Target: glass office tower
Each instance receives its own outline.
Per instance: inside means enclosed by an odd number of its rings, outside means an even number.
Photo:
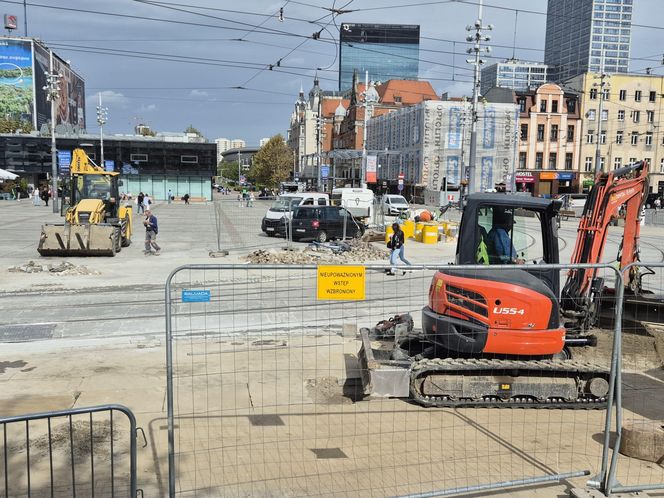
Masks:
[[[631,39],[632,0],[548,0],[545,51],[544,61],[549,67],[549,73],[554,81],[560,82],[582,73],[601,71],[602,57],[604,58],[604,71],[608,73],[627,73]]]
[[[369,24],[363,24],[343,23],[340,30],[339,65],[339,91],[351,89],[354,70],[358,72],[358,79],[364,82],[364,75],[367,70],[371,81],[386,81],[392,79],[417,79],[419,68],[419,43],[420,29],[419,25]]]

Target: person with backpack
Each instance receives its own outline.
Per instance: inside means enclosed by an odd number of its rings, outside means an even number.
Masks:
[[[387,247],[391,249],[390,262],[392,266],[391,270],[386,274],[391,275],[396,275],[397,269],[396,270],[397,258],[407,265],[411,266],[411,264],[405,257],[404,253],[405,235],[399,224],[395,222],[392,226],[394,232],[387,243]]]
[[[158,231],[158,221],[156,216],[152,214],[150,208],[146,208],[145,213],[146,217],[143,223],[146,228],[145,245],[145,249],[144,254],[148,255],[153,253],[152,248],[156,249],[155,250],[154,255],[160,255],[161,248],[156,242]]]

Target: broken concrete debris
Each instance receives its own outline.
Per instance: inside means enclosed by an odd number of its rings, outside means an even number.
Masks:
[[[9,267],[7,271],[18,273],[35,273],[44,272],[62,275],[99,275],[100,272],[90,269],[83,265],[78,265],[65,261],[55,264],[41,264],[31,260],[27,264]]]
[[[246,258],[248,262],[255,264],[273,264],[277,263],[286,264],[326,264],[359,262],[382,261],[389,258],[389,253],[366,242],[353,240],[349,242],[321,244],[310,244],[302,250],[262,249],[251,252]]]

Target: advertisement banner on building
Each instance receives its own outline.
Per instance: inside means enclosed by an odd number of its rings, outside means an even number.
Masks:
[[[33,91],[33,69],[32,42],[28,40],[5,38],[0,40],[0,117],[23,122],[28,122],[34,126],[33,117],[34,98]]]
[[[462,131],[463,109],[459,107],[452,107],[449,112],[449,131],[447,135],[447,149],[460,149],[462,142]]]
[[[35,87],[35,100],[34,104],[35,110],[35,125],[37,130],[40,130],[42,126],[50,121],[50,104],[47,99],[47,94],[44,89],[47,85],[46,73],[50,71],[49,58],[49,52],[36,42],[34,48]]]
[[[525,172],[521,172],[516,174],[516,183],[535,183],[535,177],[531,174],[533,173]]]
[[[483,138],[482,143],[484,149],[489,149],[493,148],[495,143],[496,125],[496,112],[494,108],[490,107],[485,107],[484,112],[484,119]]]
[[[448,184],[459,185],[460,181],[460,163],[459,156],[448,156],[447,159],[446,175]]]
[[[368,155],[366,158],[366,183],[376,183],[377,179],[377,156],[373,155]]]
[[[494,189],[494,174],[493,168],[494,162],[493,157],[489,156],[481,158],[481,174],[479,187],[479,191],[483,192]]]
[[[321,178],[327,179],[329,177],[330,167],[329,165],[321,165]]]
[[[83,80],[63,61],[54,56],[54,70],[58,73],[63,75],[60,81],[60,96],[56,108],[57,124],[68,124],[81,130],[85,129],[85,86]]]

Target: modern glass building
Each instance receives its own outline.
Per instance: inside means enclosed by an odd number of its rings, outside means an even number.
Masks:
[[[544,63],[550,66],[550,73],[552,81],[561,82],[579,74],[587,72],[601,72],[602,58],[605,73],[627,73],[631,40],[632,0],[548,0],[547,20]]]
[[[503,62],[493,64],[481,70],[481,94],[483,95],[490,89],[496,87],[501,87],[524,91],[529,89],[538,87],[547,82],[547,66],[539,62],[532,62],[510,59]]]
[[[354,70],[358,72],[359,79],[363,82],[365,71],[369,71],[369,78],[373,81],[386,81],[392,79],[417,79],[419,70],[419,47],[420,25],[370,24],[363,24],[343,23],[340,30],[339,65],[339,92],[351,89]]]

